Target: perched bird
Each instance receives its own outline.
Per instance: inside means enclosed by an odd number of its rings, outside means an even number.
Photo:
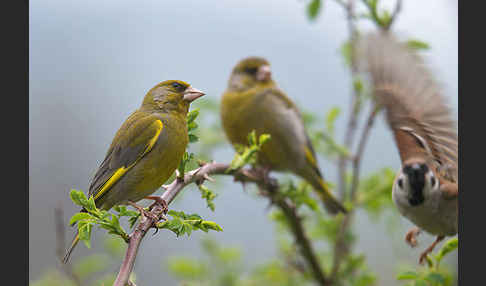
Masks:
[[[416,236],[421,229],[438,237],[421,255],[419,262],[423,262],[425,258],[445,236],[452,236],[458,233],[458,145],[457,126],[450,109],[438,85],[419,56],[403,43],[399,42],[388,34],[370,34],[359,41],[356,47],[356,59],[358,59],[358,69],[369,74],[372,84],[376,103],[386,111],[387,122],[394,136],[402,162],[402,166],[395,179],[392,192],[392,198],[400,213],[417,226],[407,233],[406,240],[412,247],[416,246]]]
[[[271,139],[263,145],[258,155],[258,165],[266,170],[289,171],[306,180],[317,192],[324,203],[327,210],[331,213],[346,212],[345,208],[333,197],[320,172],[312,145],[306,133],[301,115],[295,105],[276,84],[272,79],[269,62],[262,58],[256,57],[250,57],[240,61],[233,69],[229,80],[227,89],[223,95],[221,105],[221,115],[223,128],[230,142],[234,145],[248,145],[247,135],[254,130],[258,136],[262,134],[271,134]]]
[[[142,211],[144,210],[133,203],[143,199],[157,199],[148,196],[155,192],[172,174],[177,168],[188,144],[188,135],[186,118],[190,103],[194,100],[204,95],[204,93],[192,87],[188,83],[177,80],[168,80],[158,84],[148,91],[141,106],[127,118],[116,134],[109,148],[103,161],[94,176],[90,184],[88,196],[93,196],[97,207],[107,210],[118,204],[131,204]],[[73,249],[80,239],[77,234],[63,261],[67,262]]]

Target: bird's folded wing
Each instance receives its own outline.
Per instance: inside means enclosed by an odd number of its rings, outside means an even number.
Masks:
[[[134,166],[138,163],[140,159],[152,150],[163,129],[163,123],[157,116],[138,113],[133,113],[125,122],[116,135],[110,147],[104,160],[95,175],[91,183],[89,191],[89,196],[94,196],[95,201],[99,200],[109,189]]]
[[[302,147],[304,151],[306,160],[309,164],[314,170],[319,177],[322,177],[317,161],[315,152],[310,139],[305,129],[303,120],[300,112],[292,101],[286,96],[284,92],[277,88],[270,88],[265,90],[263,94],[267,96],[272,96],[279,100],[287,107],[289,111],[288,116],[292,118],[286,118],[291,120],[295,127],[294,132],[301,133],[303,134],[298,134],[297,138],[303,138],[302,142]]]

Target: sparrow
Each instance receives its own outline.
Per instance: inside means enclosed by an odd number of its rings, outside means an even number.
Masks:
[[[248,144],[247,137],[249,133],[255,130],[257,136],[268,133],[272,138],[263,145],[261,150],[258,154],[257,165],[267,171],[273,170],[278,171],[288,171],[306,180],[315,190],[323,202],[325,207],[329,213],[334,214],[347,211],[333,196],[324,180],[318,165],[315,153],[310,140],[306,132],[300,112],[288,96],[280,89],[272,78],[270,64],[266,59],[259,57],[250,57],[242,60],[234,67],[230,76],[227,88],[222,97],[221,104],[221,117],[223,129],[230,142],[235,146]]]
[[[420,56],[404,43],[400,42],[387,32],[382,34],[369,34],[358,40],[355,51],[358,62],[358,70],[369,76],[376,104],[385,110],[387,123],[392,132],[401,160],[402,165],[393,183],[392,198],[400,213],[417,226],[408,232],[405,239],[413,248],[417,245],[416,237],[422,230],[437,237],[436,240],[420,254],[420,264],[437,244],[447,236],[455,236],[458,232],[458,147],[457,122],[453,119],[452,112],[438,84]]]
[[[108,210],[116,205],[125,204],[130,204],[143,213],[144,209],[134,203],[142,199],[150,199],[160,202],[158,197],[149,196],[162,186],[178,167],[188,144],[187,118],[190,102],[204,95],[204,93],[192,87],[187,82],[176,80],[168,80],[158,84],[148,91],[139,109],[132,113],[125,121],[116,134],[102,162],[91,181],[88,196],[93,197],[97,208]],[[63,260],[66,264],[72,251],[79,241],[79,236],[77,233]]]

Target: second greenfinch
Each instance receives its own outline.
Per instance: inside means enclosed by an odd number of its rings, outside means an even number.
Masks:
[[[116,134],[108,150],[104,159],[94,176],[90,184],[88,196],[93,196],[97,207],[106,210],[120,204],[134,203],[154,193],[173,173],[177,168],[182,158],[188,144],[187,115],[190,103],[194,100],[204,95],[204,93],[192,87],[188,83],[177,80],[168,80],[158,84],[148,91],[141,106],[127,118]],[[73,249],[80,239],[77,234],[63,261],[67,262]]]
[[[318,166],[314,150],[307,134],[299,111],[296,106],[274,82],[271,75],[270,65],[268,61],[259,57],[250,57],[240,61],[233,69],[229,80],[227,89],[222,96],[221,107],[221,116],[223,128],[230,142],[234,145],[248,145],[247,135],[254,130],[258,136],[262,134],[271,134],[271,139],[263,145],[258,157],[258,165],[268,170],[289,171],[299,176],[308,182],[315,189],[322,200],[327,211],[332,214],[340,212],[346,212],[345,208],[334,198],[325,182]]]

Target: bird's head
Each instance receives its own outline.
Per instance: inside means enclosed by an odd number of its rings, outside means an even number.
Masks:
[[[256,85],[268,83],[272,82],[271,70],[269,62],[265,59],[260,57],[249,57],[240,61],[233,69],[229,82],[229,88],[238,90],[242,91],[256,86]]]
[[[203,92],[192,87],[186,82],[178,80],[168,80],[160,83],[153,87],[146,95],[142,104],[142,108],[152,109],[166,111],[173,111],[185,114],[187,113],[191,102],[205,94]]]
[[[439,189],[439,180],[430,168],[425,160],[414,158],[415,159],[407,160],[403,165],[401,171],[395,180],[394,187],[403,192],[407,195],[408,201],[411,206],[417,206],[423,203],[428,195]]]

